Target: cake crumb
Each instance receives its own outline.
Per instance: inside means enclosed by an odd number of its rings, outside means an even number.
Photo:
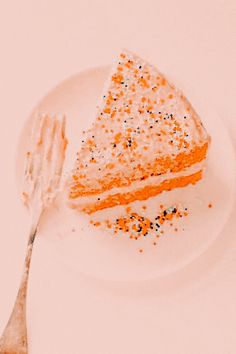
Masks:
[[[114,234],[121,236],[125,234],[130,238],[128,239],[136,240],[148,237],[154,246],[157,244],[154,240],[159,237],[165,233],[164,228],[165,225],[170,227],[175,225],[173,220],[188,216],[187,209],[180,205],[174,205],[167,207],[162,204],[159,207],[157,212],[153,216],[149,218],[145,212],[139,213],[135,211],[129,206],[124,209],[124,213],[115,218],[108,220],[108,219],[96,221],[92,220],[89,222],[96,227],[105,227],[105,229],[109,230]],[[178,229],[176,226],[173,230],[177,233]],[[141,204],[141,209],[146,206]]]

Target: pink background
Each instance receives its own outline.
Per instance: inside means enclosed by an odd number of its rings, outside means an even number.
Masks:
[[[2,128],[0,158],[2,169],[0,189],[1,195],[0,272],[0,333],[7,320],[14,300],[22,268],[27,232],[27,216],[18,199],[15,187],[15,160],[17,140],[24,121],[41,96],[61,80],[87,67],[110,63],[118,48],[126,47],[155,62],[164,73],[168,64],[168,74],[183,77],[187,88],[194,82],[205,99],[224,120],[235,143],[236,139],[235,114],[236,8],[235,1],[183,1],[77,1],[73,0],[61,1],[9,1],[0,4],[0,35],[1,51],[0,84],[0,108]],[[58,260],[51,257],[50,251],[36,246],[32,266],[29,298],[31,347],[34,354],[68,354],[86,353],[110,354],[177,353],[232,354],[236,352],[235,325],[236,321],[236,247],[234,213],[224,232],[202,257],[177,274],[157,282],[134,286],[105,283],[81,277],[70,269],[60,265]],[[174,65],[171,73],[169,68],[171,60]]]

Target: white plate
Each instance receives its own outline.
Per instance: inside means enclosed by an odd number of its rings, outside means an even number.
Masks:
[[[169,231],[158,240],[158,244],[154,247],[148,238],[135,241],[125,236],[121,237],[113,237],[89,225],[86,219],[77,212],[68,208],[62,197],[56,207],[49,212],[42,227],[40,234],[60,257],[62,261],[71,265],[75,270],[98,278],[125,281],[140,281],[150,278],[160,277],[177,271],[187,265],[204,252],[217,237],[227,221],[230,214],[235,196],[235,156],[229,137],[223,123],[212,110],[195,97],[189,97],[188,92],[184,93],[190,98],[201,117],[203,122],[212,138],[206,175],[203,180],[196,185],[164,193],[154,198],[149,199],[145,204],[152,208],[157,208],[161,204],[170,206],[180,202],[190,210],[190,215],[179,222],[179,233]],[[76,151],[79,147],[83,130],[89,127],[93,121],[97,103],[109,71],[109,67],[99,67],[82,72],[61,83],[46,96],[37,106],[25,127],[21,136],[18,160],[18,176],[20,183],[22,172],[22,159],[27,140],[29,126],[36,112],[46,112],[50,114],[66,114],[68,121],[67,133],[69,138],[69,146],[66,164],[66,176],[73,165]],[[141,254],[137,251],[141,248],[145,251]],[[212,203],[212,209],[208,208],[208,203]],[[176,84],[181,88],[181,82]]]

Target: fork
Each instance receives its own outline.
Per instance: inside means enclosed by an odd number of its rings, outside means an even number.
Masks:
[[[60,188],[62,172],[67,142],[65,135],[65,117],[58,118],[55,116],[50,116],[46,114],[39,114],[35,117],[31,132],[29,151],[26,154],[24,175],[22,196],[30,211],[31,217],[31,226],[24,265],[24,269],[16,300],[10,317],[6,327],[0,340],[0,354],[28,354],[27,328],[26,323],[26,306],[27,286],[31,259],[34,241],[43,215],[46,209],[52,204],[56,197]]]

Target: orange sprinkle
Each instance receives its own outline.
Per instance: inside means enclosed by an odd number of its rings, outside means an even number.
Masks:
[[[121,133],[117,133],[114,137],[114,143],[119,143],[121,139],[122,134]]]
[[[209,203],[208,206],[208,208],[212,208],[212,203]]]
[[[110,108],[106,108],[102,111],[105,113],[111,114],[109,113],[111,113],[111,109]]]
[[[119,74],[114,74],[112,77],[112,81],[118,84],[120,84],[123,80],[123,75]]]
[[[105,168],[112,169],[115,167],[114,163],[109,163],[105,166],[107,167]]]
[[[166,80],[163,78],[162,77],[161,84],[161,85],[165,86],[166,84]]]

